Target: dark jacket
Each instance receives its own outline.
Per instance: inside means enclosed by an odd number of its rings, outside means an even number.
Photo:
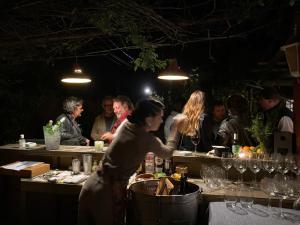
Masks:
[[[272,151],[273,148],[274,150],[274,132],[278,131],[278,125],[281,118],[285,116],[290,117],[292,120],[293,118],[293,113],[285,106],[285,102],[283,101],[282,101],[274,107],[261,113],[260,116],[261,114],[260,118],[263,120],[263,124],[266,126],[269,126],[272,134],[267,139],[265,144],[266,148]]]
[[[219,129],[216,142],[220,145],[231,147],[233,138],[233,134],[236,133],[238,134],[238,141],[240,145],[247,146],[251,146],[254,144],[250,134],[248,130],[247,129],[249,126],[249,119],[245,117],[245,118],[235,115],[231,116],[224,120],[223,121]]]
[[[197,151],[200,152],[207,152],[211,150],[212,148],[212,139],[211,135],[213,135],[212,132],[208,132],[208,130],[212,131],[212,129],[211,128],[207,128],[211,125],[204,119],[207,115],[204,113],[203,113],[200,118],[200,124],[199,128],[200,136],[200,141],[198,145],[197,146]],[[180,138],[178,146],[178,149],[183,150],[190,150],[194,151],[195,146],[191,141],[191,137],[180,134]]]
[[[57,119],[57,121],[64,117],[65,117],[65,119],[62,123],[60,130],[61,134],[61,144],[64,145],[86,145],[86,138],[81,134],[82,132],[77,122],[73,119],[71,115],[67,114],[61,114]]]

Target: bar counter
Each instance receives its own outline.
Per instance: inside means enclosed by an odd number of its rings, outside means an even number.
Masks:
[[[64,224],[71,224],[76,222],[77,208],[77,200],[81,189],[84,182],[76,184],[68,184],[59,182],[57,183],[50,183],[45,180],[42,175],[32,178],[22,178],[20,182],[20,188],[22,195],[22,205],[21,216],[23,223],[25,220],[27,224],[38,224],[34,220],[41,222],[44,217],[51,217],[52,224],[56,224],[60,221],[64,221]],[[223,201],[225,194],[228,195],[227,190],[221,187],[213,189],[206,186],[206,185],[202,179],[194,178],[190,178],[189,181],[199,186],[201,191],[199,197],[199,213],[198,217],[200,222],[197,224],[206,224],[206,222],[202,223],[202,221],[206,221],[205,217],[207,212],[206,210],[210,202]],[[247,190],[243,191],[238,191],[231,194],[238,197],[240,197],[252,197],[256,204],[260,204],[267,205],[268,199],[268,195],[263,190],[257,189],[252,191],[251,196]],[[48,209],[46,211],[42,212],[34,217],[27,215],[32,215],[38,208]],[[288,199],[284,201],[284,207],[291,208],[293,201]],[[279,198],[274,196],[271,202],[272,206],[278,206]],[[53,205],[60,211],[58,212],[52,209]],[[231,187],[237,188],[236,184],[232,182]],[[68,215],[68,219],[66,219],[65,215]],[[43,224],[51,224],[47,222]],[[46,201],[41,201],[42,198]],[[67,208],[66,205],[70,205]]]
[[[51,169],[57,169],[64,170],[69,169],[72,163],[72,158],[78,158],[82,161],[82,154],[88,153],[92,155],[93,160],[101,161],[104,151],[95,151],[94,146],[72,146],[60,145],[59,150],[46,150],[45,145],[40,145],[39,143],[36,147],[30,148],[20,149],[17,144],[8,144],[6,145],[0,146],[0,166],[17,161],[31,160],[32,161],[40,161],[51,164]],[[215,166],[222,167],[220,157],[215,156],[202,152],[196,152],[198,153],[190,152],[174,151],[172,159],[173,169],[174,172],[177,165],[186,165],[188,168],[188,177],[200,177],[201,166],[204,165],[210,166],[214,165]],[[240,174],[234,169],[232,167],[229,171],[229,179],[237,180]],[[244,174],[244,180],[247,181],[252,180],[254,175],[248,170]],[[267,174],[262,171],[258,173],[257,178],[259,180]]]
[[[78,197],[83,184],[70,184],[42,182],[35,177],[28,179],[6,176],[0,176],[0,180],[1,202],[8,204],[5,211],[1,211],[0,223],[1,224],[62,224],[66,225],[71,224],[76,224]],[[45,162],[50,164],[52,169],[65,170],[69,170],[73,157],[82,160],[82,154],[88,153],[93,155],[93,160],[101,160],[105,151],[95,151],[94,147],[82,146],[67,146],[61,145],[59,150],[46,150],[44,145],[39,145],[29,149],[20,149],[17,144],[9,144],[0,147],[0,165],[11,163],[17,161],[21,161],[28,160]],[[222,167],[220,157],[209,155],[205,153],[195,153],[189,152],[185,153],[175,150],[172,158],[173,168],[173,172],[177,165],[186,165],[188,168],[188,176],[190,181],[200,186],[202,190],[201,197],[201,206],[204,213],[209,202],[218,201],[223,201],[226,190],[218,189],[205,188],[205,183],[199,178],[202,165]],[[266,204],[267,195],[263,191],[259,190],[254,192],[254,202]],[[237,180],[238,172],[232,168],[229,171],[229,178],[233,180]],[[252,179],[253,175],[248,169],[244,175],[244,180]],[[18,216],[13,216],[12,209],[16,212]],[[258,175],[258,179],[265,173],[261,172]],[[273,204],[277,204],[279,200],[274,200]],[[3,223],[1,219],[4,219]]]
[[[51,169],[68,169],[71,165],[73,158],[77,158],[82,159],[82,154],[88,153],[91,154],[94,160],[100,161],[105,151],[95,151],[94,146],[74,146],[60,145],[59,150],[46,150],[45,145],[38,144],[36,147],[20,149],[18,144],[9,144],[0,146],[0,165],[11,163],[15,161],[23,161],[25,160],[40,161],[51,164]]]

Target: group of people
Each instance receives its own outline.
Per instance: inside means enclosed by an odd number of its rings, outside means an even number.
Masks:
[[[124,123],[128,115],[132,113],[134,107],[131,101],[127,96],[119,95],[114,98],[110,96],[104,97],[102,101],[102,106],[103,112],[95,118],[92,129],[91,133],[91,137],[94,141],[101,140],[105,141],[109,143],[113,140],[121,127]],[[63,107],[64,113],[59,116],[56,120],[61,120],[63,117],[67,118],[63,121],[61,128],[61,144],[66,145],[90,145],[90,140],[82,135],[82,132],[76,120],[80,116],[83,111],[83,100],[76,97],[69,97],[63,102]]]
[[[102,159],[102,163],[96,172],[91,175],[82,188],[79,198],[78,225],[103,224],[107,225],[114,224],[124,224],[126,204],[126,189],[129,178],[138,168],[143,161],[147,152],[153,152],[162,158],[170,157],[175,149],[191,148],[191,138],[197,133],[200,137],[198,150],[210,150],[212,145],[216,143],[224,145],[230,145],[233,138],[233,133],[238,133],[240,144],[245,145],[251,145],[252,140],[244,127],[249,126],[248,103],[246,99],[239,95],[230,96],[225,104],[218,101],[214,103],[211,113],[205,113],[205,93],[198,90],[193,92],[183,108],[181,116],[176,116],[174,112],[167,125],[166,143],[164,143],[152,133],[158,130],[163,121],[164,105],[158,100],[150,98],[139,101],[134,108],[129,99],[123,95],[115,98],[105,97],[102,102],[104,112],[95,119],[91,135],[94,140],[105,140],[110,143]],[[272,123],[275,130],[293,133],[293,123],[292,116],[275,88],[266,88],[261,92],[259,101],[262,111],[264,123]],[[84,145],[88,145],[90,141],[82,136],[79,128],[75,120],[82,112],[82,101],[73,97],[67,99],[64,103],[65,113],[58,118],[64,116],[68,119],[64,121],[62,128],[62,143],[74,143]]]
[[[249,104],[246,98],[241,95],[236,94],[228,97],[225,103],[218,100],[214,101],[209,112],[205,111],[205,94],[201,91],[197,90],[191,94],[189,99],[184,106],[182,112],[186,117],[183,127],[179,128],[178,144],[177,148],[183,150],[190,150],[194,148],[195,142],[195,136],[198,136],[197,151],[207,152],[211,150],[213,145],[219,145],[231,147],[234,136],[236,133],[240,145],[247,146],[256,146],[257,144],[255,139],[249,130],[251,123],[251,119],[249,113]],[[292,112],[287,108],[283,99],[276,88],[272,87],[265,87],[259,94],[259,117],[264,126],[269,126],[271,133],[277,132],[283,132],[294,133]],[[178,112],[172,111],[165,124],[165,137],[168,137],[168,130],[172,125],[172,119]],[[273,135],[269,135],[266,145],[269,149],[273,149]]]

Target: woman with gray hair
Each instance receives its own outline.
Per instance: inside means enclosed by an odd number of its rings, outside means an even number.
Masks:
[[[89,146],[90,140],[81,135],[82,132],[78,124],[75,120],[76,120],[76,118],[80,117],[82,112],[83,112],[83,100],[72,96],[73,97],[68,97],[63,103],[63,107],[64,113],[60,115],[57,119],[58,122],[58,120],[63,121],[60,129],[61,135],[61,144],[66,145],[85,145]]]

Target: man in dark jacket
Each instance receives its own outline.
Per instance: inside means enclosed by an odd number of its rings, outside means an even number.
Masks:
[[[263,111],[264,121],[266,123],[272,123],[273,127],[273,129],[278,131],[285,132],[294,133],[293,122],[292,117],[293,119],[293,115],[292,113],[285,105],[285,103],[282,98],[274,87],[267,87],[262,90],[260,97],[259,103]]]
[[[291,111],[286,107],[285,102],[280,95],[276,88],[272,87],[266,87],[261,91],[260,96],[259,103],[261,107],[262,111],[261,116],[260,116],[263,121],[264,125],[269,127],[272,134],[268,138],[265,144],[268,149],[273,149],[274,139],[274,132],[278,131],[281,132],[287,132],[293,134],[294,132],[293,119],[293,115]]]

